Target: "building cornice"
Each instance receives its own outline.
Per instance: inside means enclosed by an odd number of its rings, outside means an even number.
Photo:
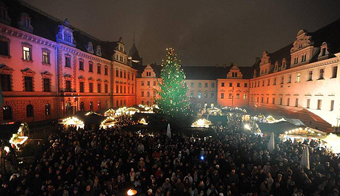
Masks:
[[[327,59],[320,61],[315,62],[303,65],[295,67],[281,71],[265,75],[266,76],[262,76],[250,79],[251,81],[264,79],[267,78],[274,77],[276,76],[285,74],[293,72],[305,70],[309,69],[323,66],[332,64],[340,62],[338,57],[332,57],[334,58]],[[334,55],[339,56],[340,56],[340,53]]]
[[[40,37],[24,31],[2,24],[0,24],[1,33],[5,36],[6,35],[17,37],[28,41],[47,46],[55,48],[57,44],[56,42],[49,40],[45,38]]]

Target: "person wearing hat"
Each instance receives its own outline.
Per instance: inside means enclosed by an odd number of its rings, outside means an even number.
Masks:
[[[147,194],[148,196],[152,196],[153,194],[153,190],[151,189],[150,188],[147,192]]]

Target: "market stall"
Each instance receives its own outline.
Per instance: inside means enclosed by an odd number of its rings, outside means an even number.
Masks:
[[[71,126],[72,127],[76,127],[77,129],[81,128],[82,130],[84,127],[84,121],[79,119],[79,118],[72,116],[74,117],[69,117],[62,119],[63,120],[59,123],[65,126],[66,128]]]
[[[193,123],[192,123],[191,127],[196,128],[210,128],[208,127],[212,125],[212,124],[209,120],[205,119],[198,119],[198,120]]]

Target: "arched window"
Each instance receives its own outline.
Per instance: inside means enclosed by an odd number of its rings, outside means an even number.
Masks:
[[[12,110],[10,106],[3,106],[3,119],[4,121],[8,120],[12,120]]]
[[[90,110],[93,110],[93,102],[91,100],[90,105]]]
[[[33,117],[34,116],[33,105],[29,104],[28,106],[27,104],[26,111],[27,117]]]
[[[84,102],[81,102],[80,105],[80,111],[84,111]]]
[[[51,109],[50,104],[46,104],[45,107],[45,114],[46,116],[50,116],[51,114]]]

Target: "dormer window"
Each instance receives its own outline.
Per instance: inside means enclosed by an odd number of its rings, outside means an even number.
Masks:
[[[322,50],[320,52],[318,58],[327,57],[329,54],[328,48],[328,44],[325,42],[323,42],[320,49]]]
[[[92,54],[94,53],[93,49],[93,45],[92,42],[88,42],[88,44],[87,51]]]
[[[286,69],[286,60],[287,59],[283,58],[282,63],[282,70]]]
[[[21,29],[32,33],[34,29],[33,28],[31,24],[31,19],[27,13],[22,13],[20,19],[20,20],[18,24],[19,28],[21,28]]]
[[[277,71],[278,71],[278,62],[276,61],[274,66],[274,70]]]
[[[101,49],[102,48],[98,45],[96,49],[96,55],[101,56],[102,56]]]
[[[305,54],[303,54],[301,58],[301,62],[305,62],[306,60],[307,55]]]
[[[237,77],[237,72],[232,72],[232,77],[236,77],[235,78]]]
[[[73,31],[70,27],[70,23],[69,23],[68,19],[65,19],[62,24],[63,25],[59,25],[59,30],[57,36],[56,34],[56,38],[57,42],[60,42],[68,45],[75,46],[75,41],[73,37]]]
[[[7,9],[6,5],[2,2],[0,2],[0,21],[6,24],[10,24],[11,20],[8,15]]]

